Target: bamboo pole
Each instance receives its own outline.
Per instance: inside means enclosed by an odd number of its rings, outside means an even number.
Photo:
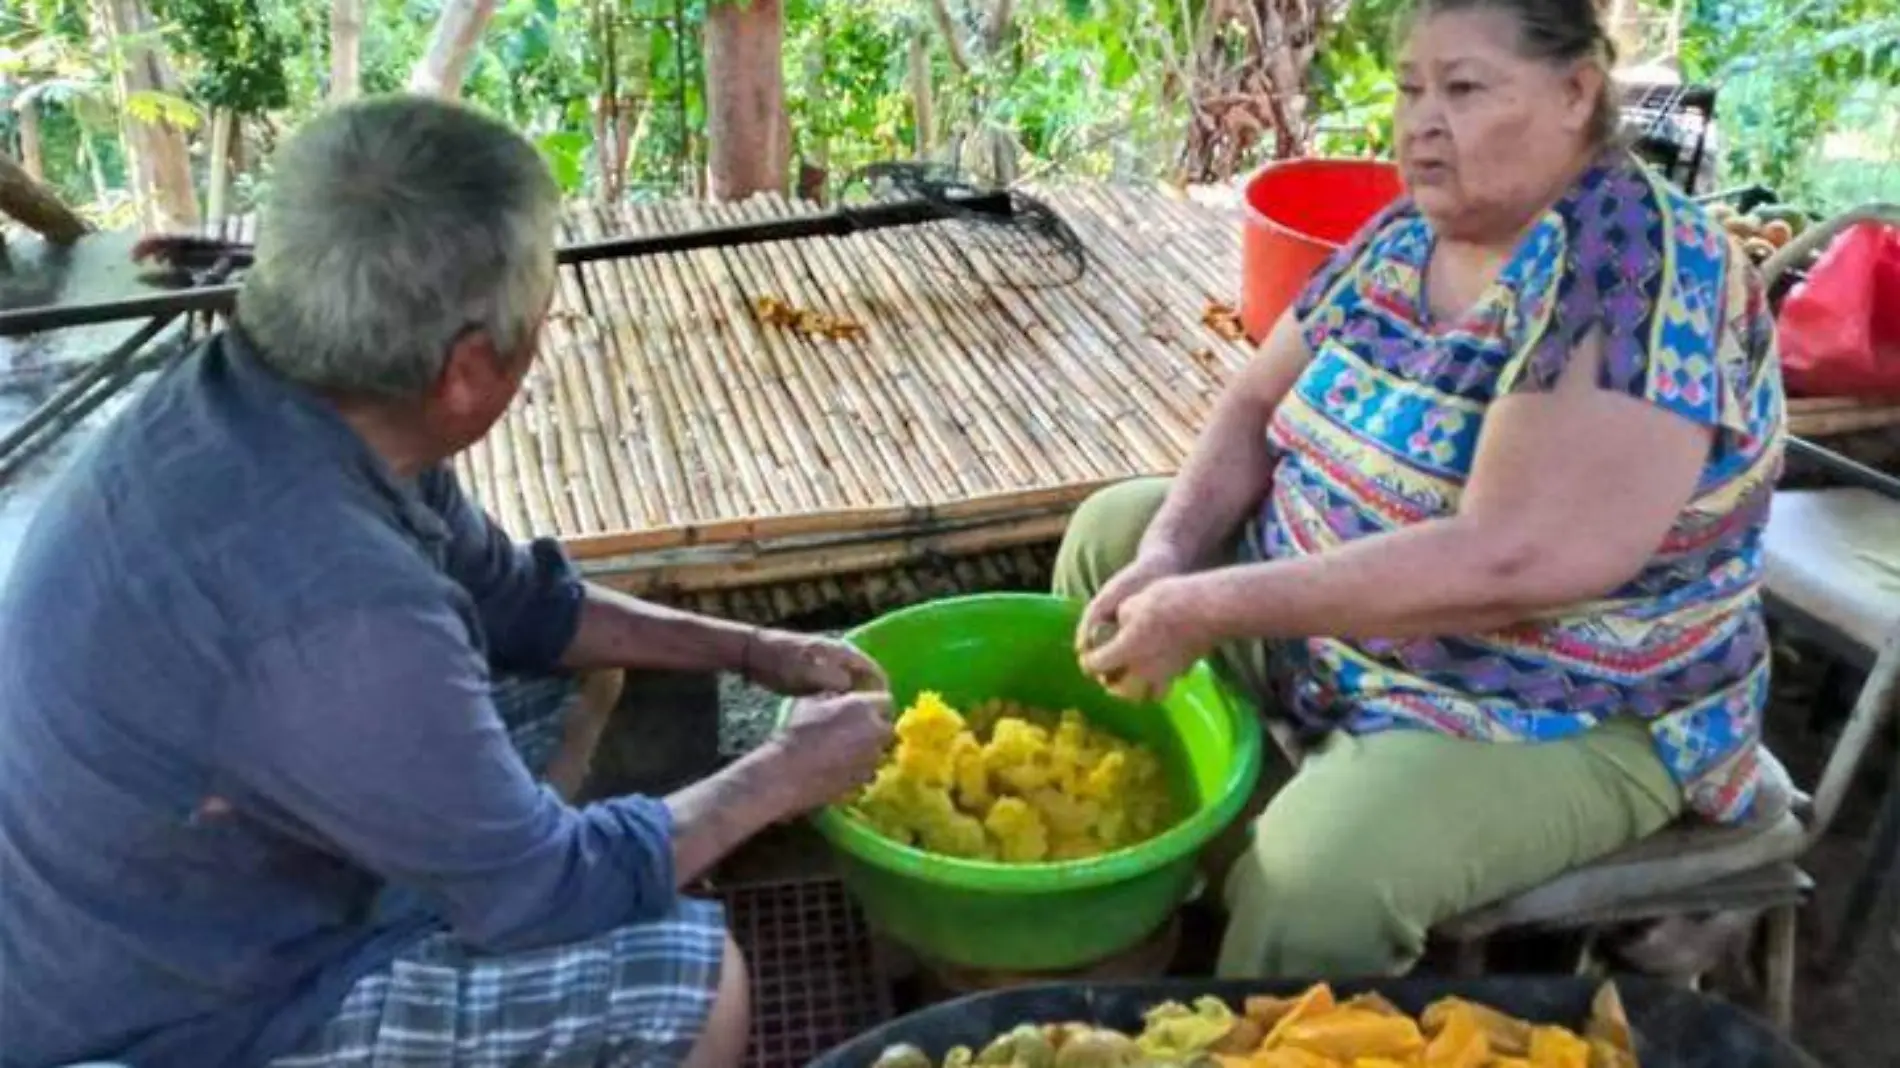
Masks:
[[[670,512],[667,501],[669,481],[657,459],[650,405],[641,396],[638,376],[623,357],[612,330],[585,315],[582,295],[585,276],[576,268],[561,271],[561,305],[557,313],[570,336],[587,339],[600,352],[600,363],[590,366],[590,387],[594,392],[593,401],[609,431],[609,457],[624,457],[625,463],[611,463],[618,495],[628,515],[627,528],[666,525]],[[564,238],[572,242],[583,231],[578,219],[570,217],[563,225]]]
[[[678,524],[698,516],[695,504],[698,497],[688,466],[687,438],[674,416],[675,402],[663,389],[654,365],[665,347],[665,324],[634,316],[624,305],[624,294],[608,292],[608,280],[598,263],[588,263],[576,269],[582,283],[597,302],[594,314],[605,338],[609,341],[618,367],[630,386],[629,403],[637,404],[641,417],[644,451],[656,482],[657,508],[652,521],[663,524]],[[593,211],[578,210],[575,220],[584,240],[598,240],[602,228]]]
[[[772,445],[778,468],[771,482],[777,512],[836,507],[864,497],[864,489],[854,486],[841,466],[848,452],[818,415],[825,402],[808,377],[809,343],[759,320],[755,307],[762,298],[785,298],[753,264],[754,247],[711,250],[694,261],[701,274],[701,298],[722,300],[731,319],[734,365],[745,369],[748,403],[756,414],[750,429]],[[713,225],[729,225],[733,214],[723,207],[709,205],[704,209]],[[785,217],[793,212],[773,210],[768,217]],[[752,202],[775,203],[777,198],[757,197]]]
[[[1123,479],[1119,476],[1057,486],[1044,486],[934,503],[745,517],[678,526],[577,537],[564,540],[569,553],[578,561],[698,546],[739,544],[867,531],[922,531],[943,525],[992,521],[1022,512],[1072,508],[1093,494]]]
[[[701,331],[717,329],[718,320],[704,321],[661,313],[658,293],[645,292],[622,282],[624,261],[599,262],[595,273],[611,303],[625,309],[635,309],[645,322],[659,327],[648,335],[666,342],[644,350],[657,398],[662,401],[682,467],[692,488],[690,511],[678,518],[685,519],[735,514],[739,509],[717,430],[708,426],[702,409],[703,395],[691,381],[690,370],[693,357],[687,340]],[[632,228],[639,232],[663,232],[671,228],[671,221],[651,206],[622,206],[620,218],[638,220]],[[663,256],[652,263],[663,285],[676,284],[677,260]]]
[[[782,554],[743,561],[594,573],[589,577],[609,587],[641,597],[660,591],[687,592],[770,586],[774,584],[904,566],[939,557],[961,555],[1045,542],[1059,538],[1067,522],[1067,516],[1046,516],[1002,526],[989,526],[937,536]]]
[[[1088,407],[1075,405],[1059,374],[1051,368],[1053,352],[1043,344],[1041,325],[1015,304],[1014,293],[989,261],[989,253],[980,247],[962,250],[978,276],[966,278],[954,262],[947,263],[940,283],[950,298],[945,301],[944,321],[964,338],[970,372],[999,397],[1016,399],[1018,420],[1040,449],[1038,468],[1048,467],[1061,479],[1084,478],[1101,470],[1103,457],[1091,455],[1101,448],[1113,449],[1114,435],[1104,435],[1099,420],[1088,419]],[[948,230],[938,230],[944,241],[959,242]]]
[[[1814,437],[1833,436],[1900,425],[1900,406],[1883,407],[1800,413],[1790,413],[1788,420],[1789,432],[1800,437]]]
[[[1172,450],[1156,446],[1158,435],[1130,436],[1125,432],[1127,423],[1140,424],[1148,417],[1128,404],[1125,386],[1097,355],[1110,343],[1092,332],[1078,331],[1072,321],[1058,312],[1054,293],[1025,294],[997,279],[989,285],[991,297],[1016,316],[1016,328],[1032,336],[1048,337],[1042,361],[1055,381],[1045,387],[1068,402],[1063,407],[1073,410],[1084,424],[1077,436],[1106,452],[1090,470],[1094,473],[1133,467],[1137,470],[1171,466],[1176,459]],[[954,251],[925,247],[917,255],[921,262],[937,263],[942,270],[955,270]]]
[[[724,397],[719,420],[722,435],[741,455],[748,502],[747,514],[779,514],[820,509],[825,501],[840,499],[827,483],[828,473],[819,472],[821,485],[814,485],[806,473],[815,458],[782,396],[774,388],[775,375],[764,349],[770,344],[752,312],[753,290],[742,277],[736,276],[721,254],[680,258],[680,287],[671,297],[689,316],[720,324],[718,334],[700,333],[694,348],[699,380],[712,395]],[[710,208],[700,208],[709,226],[720,219]]]
[[[1124,430],[1140,430],[1151,439],[1145,443],[1123,436],[1150,457],[1165,456],[1172,465],[1187,448],[1180,430],[1180,419],[1168,420],[1160,416],[1173,413],[1175,400],[1166,386],[1151,381],[1145,370],[1142,357],[1110,322],[1087,312],[1097,280],[1087,275],[1077,285],[1040,289],[1024,302],[1047,323],[1059,322],[1075,342],[1071,347],[1079,372],[1070,378]],[[939,270],[950,271],[957,267],[954,251],[943,247],[934,235],[905,235],[900,239],[918,261],[935,264]]]
[[[599,353],[587,347],[571,346],[549,361],[551,376],[551,397],[557,401],[551,414],[560,444],[562,474],[573,511],[574,535],[603,531],[605,506],[599,491],[601,479],[598,469],[591,467],[588,444],[599,431],[588,406],[582,402],[584,386],[574,380],[580,376],[579,364],[599,358]]]
[[[918,353],[929,343],[928,330],[918,322],[907,303],[898,302],[865,275],[868,243],[877,239],[871,234],[844,240],[805,244],[801,253],[817,284],[847,295],[846,305],[859,320],[876,325],[866,336],[866,363],[860,366],[858,380],[888,399],[893,414],[887,425],[899,452],[917,457],[917,465],[935,487],[939,499],[982,492],[997,485],[965,430],[969,418],[959,402],[917,372]]]
[[[925,390],[937,403],[946,404],[975,461],[961,470],[967,482],[990,490],[1027,485],[1034,481],[1024,434],[998,416],[999,398],[988,392],[968,368],[976,343],[950,328],[938,279],[919,275],[892,252],[892,245],[902,239],[892,234],[872,234],[853,239],[852,247],[865,255],[846,261],[856,272],[853,278],[876,294],[876,300],[891,307],[894,316],[913,325],[904,367],[926,383]]]
[[[866,362],[869,355],[864,340],[801,338],[795,349],[824,418],[816,422],[826,429],[839,460],[834,464],[852,502],[869,506],[893,500],[926,500],[917,478],[887,438],[873,429],[881,420],[860,376],[850,370]],[[751,263],[743,268],[754,291],[770,288],[798,306],[858,323],[867,332],[883,329],[880,321],[859,317],[847,295],[818,284],[800,260],[800,245],[761,245],[749,250]],[[714,210],[731,221],[754,218],[770,210],[760,197],[750,202]]]
[[[690,258],[680,255],[613,261],[612,269],[624,291],[640,290],[651,316],[664,317],[670,345],[665,349],[664,373],[683,406],[687,406],[692,434],[705,460],[715,466],[717,495],[690,518],[749,513],[759,508],[769,483],[760,469],[756,449],[740,448],[747,420],[745,412],[735,412],[728,388],[725,354],[730,345],[722,329],[722,317],[717,305],[701,308],[686,296],[697,287]],[[639,210],[640,229],[672,230],[678,225],[665,214],[653,209]],[[713,369],[714,360],[722,365],[718,374]]]
[[[813,343],[806,347],[819,388],[833,396],[838,407],[837,419],[863,452],[859,503],[918,502],[955,495],[955,490],[937,478],[932,466],[903,446],[903,429],[895,413],[901,410],[902,398],[891,386],[882,354],[891,325],[867,306],[855,286],[832,284],[814,259],[837,245],[833,241],[762,247],[764,262],[774,283],[793,296],[794,300],[860,324],[866,333],[862,338],[838,344]]]
[[[762,513],[781,513],[822,507],[821,501],[838,499],[824,461],[810,433],[796,414],[797,401],[781,387],[768,365],[763,365],[756,354],[766,342],[752,314],[753,296],[726,269],[720,250],[703,248],[679,257],[679,286],[671,292],[674,300],[717,336],[714,344],[722,354],[727,376],[739,381],[737,402],[752,433],[753,452],[764,451],[770,462],[760,466],[752,501],[717,513],[720,518]],[[675,214],[661,210],[659,217],[669,226],[683,225]],[[695,209],[693,220],[709,220],[702,207]]]

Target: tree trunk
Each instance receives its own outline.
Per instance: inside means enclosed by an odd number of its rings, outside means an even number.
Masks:
[[[785,192],[788,177],[789,139],[782,69],[782,0],[710,0],[705,22],[704,55],[708,122],[708,179],[713,200],[737,200],[762,192]]]
[[[331,44],[331,67],[329,97],[332,101],[350,100],[360,94],[360,79],[361,39],[364,22],[364,0],[334,0],[330,22]]]
[[[211,135],[206,214],[207,225],[214,227],[221,225],[225,219],[230,170],[230,153],[236,119],[236,114],[227,108],[219,108],[214,112]]]
[[[469,66],[487,24],[495,12],[498,0],[448,0],[439,17],[427,52],[412,72],[408,88],[413,92],[453,99],[458,98]]]
[[[20,148],[22,160],[26,173],[36,180],[44,181],[45,175],[43,157],[43,147],[37,101],[28,99],[15,109],[18,117]]]
[[[0,210],[55,244],[70,245],[91,228],[46,185],[31,175],[10,157],[0,154]]]
[[[116,57],[112,63],[122,131],[142,225],[149,229],[164,231],[196,230],[200,218],[185,131],[162,119],[148,122],[129,116],[125,101],[138,92],[155,92],[178,96],[177,81],[158,40],[156,28],[142,0],[94,0],[95,25],[109,56]]]
[[[909,88],[912,101],[914,125],[914,155],[920,159],[928,159],[934,146],[934,100],[928,43],[923,33],[913,33],[909,40],[908,73]]]

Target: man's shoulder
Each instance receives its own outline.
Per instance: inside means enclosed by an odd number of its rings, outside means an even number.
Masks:
[[[202,350],[170,370],[124,412],[52,487],[23,540],[5,600],[13,606],[52,598],[92,605],[99,612],[151,617],[182,616],[252,630],[352,603],[371,590],[386,602],[433,592],[435,576],[421,549],[406,537],[371,489],[316,451],[292,441],[273,441],[255,419],[222,397],[217,368],[202,365],[216,355]]]

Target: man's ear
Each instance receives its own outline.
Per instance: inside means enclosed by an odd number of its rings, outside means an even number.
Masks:
[[[511,392],[509,360],[497,350],[490,335],[477,326],[465,331],[452,342],[431,393],[435,404],[449,415],[481,414],[493,405],[493,398],[499,393]]]

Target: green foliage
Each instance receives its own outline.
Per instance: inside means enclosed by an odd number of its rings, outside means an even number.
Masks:
[[[189,101],[169,93],[155,90],[136,90],[125,95],[124,106],[127,114],[138,121],[150,123],[164,122],[188,130],[196,126],[199,120],[199,112]]]
[[[157,13],[169,23],[173,54],[190,58],[197,70],[188,87],[192,97],[207,106],[248,114],[289,107],[291,100],[285,69],[290,50],[288,42],[264,16],[257,0],[165,0]]]
[[[1831,167],[1819,155],[1828,134],[1843,131],[1858,99],[1900,89],[1900,14],[1888,0],[1696,0],[1683,42],[1683,70],[1688,79],[1719,84],[1718,118],[1725,140],[1727,182],[1762,182],[1789,198],[1813,200],[1820,206],[1843,207],[1840,188],[1821,179]]]
[[[1393,111],[1396,100],[1396,84],[1393,74],[1395,37],[1392,28],[1408,0],[1359,0],[1348,5],[1342,18],[1327,32],[1313,69],[1314,112],[1319,123],[1314,146],[1317,154],[1345,156],[1387,156],[1393,151]]]
[[[993,51],[979,41],[962,41],[967,69],[954,64],[928,0],[784,0],[786,95],[795,157],[827,169],[834,183],[867,162],[913,154],[918,134],[910,80],[911,43],[926,42],[937,159],[980,138],[1000,138],[1019,150],[1026,178],[1061,174],[1139,180],[1173,173],[1188,121],[1189,67],[1199,19],[1211,0],[1014,0],[1011,26]],[[703,16],[708,0],[502,0],[464,85],[463,98],[510,121],[538,146],[565,190],[576,195],[598,190],[602,172],[594,116],[609,85],[633,118],[625,185],[632,195],[666,194],[690,187],[704,157]],[[1828,132],[1862,128],[1891,143],[1900,91],[1900,13],[1891,0],[1691,0],[1683,54],[1686,75],[1718,84],[1728,179],[1767,182],[1794,196],[1825,202],[1861,196],[1896,180],[1893,167],[1824,157]],[[325,105],[329,95],[329,0],[148,0],[161,20],[170,57],[186,82],[185,99],[140,93],[133,112],[189,125],[213,107],[246,113],[249,169],[234,186],[240,207],[268,183],[268,153],[277,138]],[[0,1],[0,136],[13,137],[13,103],[29,99],[40,113],[49,177],[81,200],[122,182],[107,55],[90,39],[87,0]],[[1392,151],[1392,24],[1405,0],[1353,0],[1323,34],[1310,85],[1315,152],[1344,156]],[[367,0],[361,50],[362,89],[370,93],[401,90],[425,48],[443,0]],[[942,0],[962,33],[973,34],[996,0]]]

